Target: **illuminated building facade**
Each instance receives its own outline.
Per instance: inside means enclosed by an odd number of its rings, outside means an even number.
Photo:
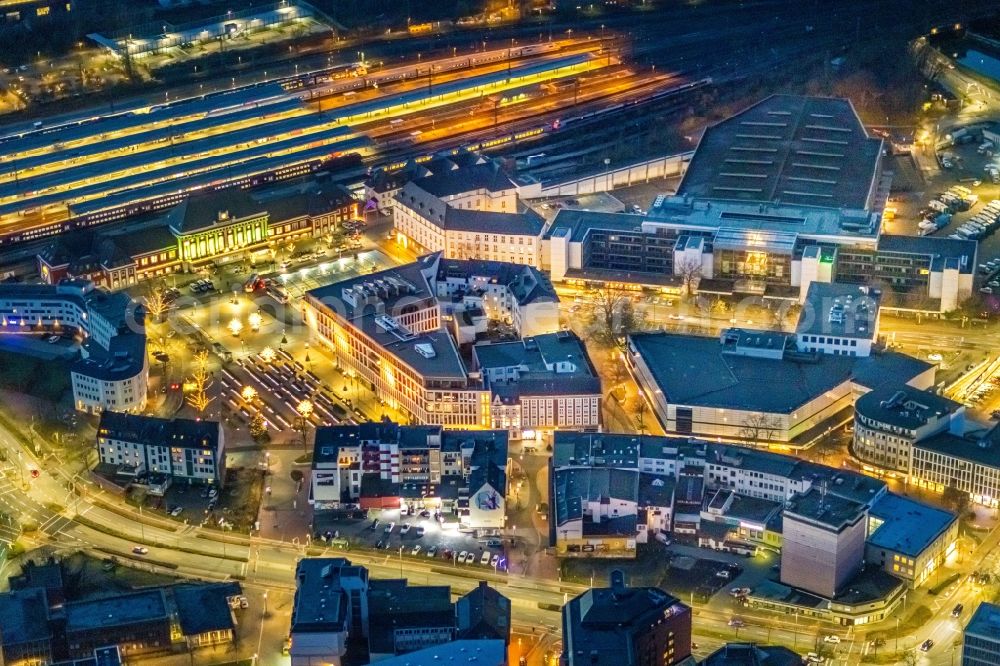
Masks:
[[[38,269],[43,281],[52,285],[68,275],[86,277],[113,290],[127,288],[145,280],[205,265],[249,258],[269,261],[268,248],[276,244],[306,238],[322,238],[336,232],[341,224],[358,216],[358,205],[349,192],[330,183],[314,181],[253,192],[235,189],[192,195],[176,206],[163,218],[150,223],[117,229],[85,230],[60,237],[37,254]]]
[[[147,396],[148,362],[142,317],[136,312],[137,304],[124,293],[111,293],[98,289],[88,280],[62,280],[58,285],[0,285],[0,334],[45,333],[61,335],[68,334],[81,338],[80,358],[69,364],[75,409],[96,413],[106,409],[133,412],[144,410]]]
[[[383,401],[388,410],[416,424],[431,424],[463,429],[488,429],[505,425],[514,437],[523,432],[520,417],[515,422],[493,417],[494,399],[511,386],[497,382],[495,390],[475,368],[469,368],[458,345],[474,342],[486,333],[490,320],[506,321],[518,335],[530,334],[536,339],[558,328],[558,299],[545,277],[530,267],[503,263],[449,260],[436,253],[407,265],[359,277],[307,292],[302,302],[304,320],[320,341],[333,352],[336,362],[353,381],[360,381]],[[535,394],[529,387],[534,384],[525,376],[525,396],[540,400],[534,411],[539,424],[586,421],[589,426],[599,419],[591,403],[600,390],[589,385],[578,393],[570,381],[563,385],[554,370],[550,370],[552,386]],[[589,359],[571,373],[592,374]],[[553,407],[558,413],[545,415]]]

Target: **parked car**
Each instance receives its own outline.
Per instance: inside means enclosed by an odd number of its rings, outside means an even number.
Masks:
[[[457,561],[459,563],[465,563],[466,560],[469,554],[467,551],[461,551],[458,556]]]
[[[415,556],[419,554],[422,548],[422,547],[419,543],[412,548],[411,555]]]
[[[488,565],[490,563],[490,559],[491,553],[488,551],[484,551],[480,559],[480,564],[484,566]]]
[[[823,639],[824,643],[835,644],[840,644],[841,640],[839,636],[833,635],[826,635]]]
[[[407,534],[410,530],[411,529],[411,525],[409,524],[405,524],[401,526],[400,530],[400,534],[403,535]]]
[[[437,552],[437,548],[436,546],[432,546],[427,550],[426,554],[428,558],[432,558],[436,556]]]
[[[145,555],[149,553],[149,549],[145,547],[141,546],[135,546],[132,550],[133,554],[141,555]]]

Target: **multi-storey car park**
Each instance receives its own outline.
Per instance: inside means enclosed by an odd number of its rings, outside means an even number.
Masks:
[[[526,87],[604,67],[608,61],[588,53],[543,55],[540,60],[514,63],[488,73],[423,85],[403,92],[341,105],[318,113],[303,99],[307,94],[290,94],[276,81],[195,98],[80,119],[50,127],[41,126],[0,137],[0,246],[50,235],[66,229],[104,223],[173,205],[191,191],[255,184],[298,176],[316,170],[332,158],[348,153],[376,154],[378,146],[356,130],[367,123],[476,99],[492,93],[514,94]]]

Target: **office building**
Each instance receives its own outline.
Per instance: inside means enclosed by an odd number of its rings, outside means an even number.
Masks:
[[[349,426],[319,427],[316,432],[309,500],[317,510],[354,506],[366,509],[395,509],[406,507],[415,513],[424,510],[441,510],[457,516],[463,525],[473,529],[504,528],[506,515],[507,469],[507,432],[502,430],[465,431],[445,430],[439,426],[403,426],[386,422]]]
[[[68,18],[77,0],[9,0],[0,7],[0,31],[18,26],[26,26],[30,29],[38,29],[54,19]]]
[[[461,150],[448,154],[435,156],[430,159],[413,160],[403,163],[375,169],[365,181],[365,210],[376,210],[384,215],[391,215],[396,196],[407,183],[437,174],[457,174],[474,167],[478,168],[491,162],[491,158],[479,153]],[[501,174],[497,173],[497,178],[502,182]]]
[[[991,666],[1000,662],[1000,606],[987,602],[980,602],[973,615],[964,629],[961,666]]]
[[[848,100],[774,95],[706,130],[675,194],[657,196],[644,215],[562,210],[542,235],[540,267],[549,270],[553,281],[589,286],[610,282],[627,283],[677,293],[689,287],[716,294],[753,295],[771,299],[804,301],[812,282],[867,285],[885,291],[883,307],[904,310],[948,312],[972,295],[977,243],[946,238],[895,236],[883,233],[882,217],[892,175],[883,168],[883,140],[869,136]]]
[[[995,508],[1000,505],[1000,427],[995,425],[987,430],[970,431],[959,436],[950,431],[943,431],[916,442],[913,446],[912,463],[909,472],[909,482],[919,487],[942,493],[949,489],[967,493],[972,502],[988,507]]]
[[[656,587],[631,587],[626,584],[624,573],[616,570],[611,573],[609,588],[593,588],[570,600],[562,609],[563,663],[569,666],[668,666],[682,662],[691,655],[691,609],[671,595]]]
[[[783,511],[782,533],[783,537],[780,580],[784,584],[827,597],[835,597],[860,570],[864,556],[868,509],[865,504],[825,493],[823,489],[812,489],[792,499]]]
[[[97,447],[101,470],[133,482],[148,485],[150,494],[162,494],[172,483],[220,485],[225,481],[225,450],[223,430],[219,422],[182,419],[167,419],[104,410],[101,415],[97,436]]]
[[[859,397],[855,404],[854,430],[852,454],[859,460],[882,469],[910,474],[913,462],[913,448],[916,443],[939,433],[946,432],[960,437],[965,431],[965,408],[961,404],[931,392],[916,390],[908,386],[885,385]]]
[[[958,518],[954,513],[892,493],[887,493],[870,505],[865,556],[866,563],[879,566],[892,575],[903,580],[911,588],[917,588],[930,581],[932,576],[951,557],[956,553],[959,523]]]
[[[728,328],[716,338],[670,333],[635,333],[628,338],[626,361],[660,422],[668,433],[716,438],[756,446],[805,447],[824,434],[832,421],[848,414],[857,395],[887,384],[905,385],[921,391],[934,385],[935,366],[904,354],[886,351],[867,356],[799,350],[796,334]]]
[[[581,340],[571,331],[560,331],[511,342],[476,345],[473,349],[473,366],[478,369],[491,396],[491,415],[494,428],[510,431],[513,439],[540,441],[558,429],[597,430],[601,427],[601,403],[603,398],[600,379]]]
[[[346,373],[377,393],[389,408],[417,424],[434,424],[452,428],[483,429],[501,427],[519,439],[527,430],[535,438],[563,425],[595,427],[601,418],[592,408],[601,391],[593,367],[576,336],[558,331],[558,300],[549,282],[534,268],[503,263],[449,260],[437,253],[403,266],[308,291],[302,304],[305,321],[320,341],[334,353],[336,362]],[[526,339],[521,345],[523,365],[503,366],[504,381],[487,382],[474,361],[478,349],[498,337],[490,331],[496,325]],[[466,346],[476,344],[470,355]]]
[[[796,336],[797,348],[801,351],[812,351],[828,354],[866,357],[871,355],[872,347],[878,340],[881,292],[864,286],[844,284],[812,282],[808,288],[796,326]]]
[[[540,248],[544,219],[519,201],[520,186],[494,160],[458,168],[442,170],[406,183],[395,196],[392,210],[397,243],[421,252],[441,252],[448,258],[502,261],[538,267],[540,263]]]
[[[108,409],[135,413],[145,408],[147,395],[148,364],[142,315],[136,303],[124,293],[112,293],[99,289],[89,280],[61,280],[57,285],[0,284],[0,334],[19,334],[31,332],[72,336],[82,339],[78,358],[69,364],[74,406],[77,410],[96,413]]]

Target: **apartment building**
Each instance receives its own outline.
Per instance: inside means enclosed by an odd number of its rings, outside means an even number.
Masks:
[[[629,586],[622,571],[611,572],[609,587],[591,589],[570,600],[562,609],[562,631],[563,641],[562,662],[570,666],[670,666],[681,663],[690,658],[692,615],[690,608],[675,597],[658,588]]]
[[[441,510],[458,516],[461,524],[472,529],[493,529],[504,527],[507,484],[507,432],[503,430],[464,431],[446,430],[439,426],[405,426],[384,422],[345,426],[319,427],[316,432],[309,501],[319,510],[349,506],[371,509]]]
[[[161,493],[172,483],[220,485],[225,481],[225,451],[223,430],[219,422],[182,419],[168,419],[110,411],[102,412],[97,435],[97,449],[100,462],[108,472],[117,476],[147,479],[152,494]]]

